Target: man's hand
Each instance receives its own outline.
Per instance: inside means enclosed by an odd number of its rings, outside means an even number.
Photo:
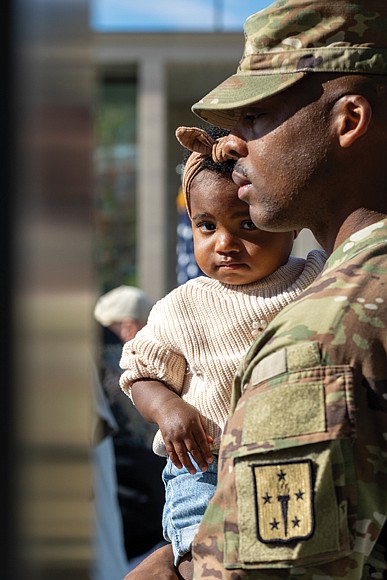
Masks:
[[[167,544],[153,552],[146,558],[135,568],[125,576],[123,580],[178,580],[182,578],[174,566],[174,559],[171,545]]]

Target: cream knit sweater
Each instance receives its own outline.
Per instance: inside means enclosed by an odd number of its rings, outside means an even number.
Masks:
[[[125,370],[120,379],[121,388],[130,396],[133,382],[140,379],[153,379],[162,381],[189,403],[194,406],[207,418],[208,432],[214,439],[212,450],[216,452],[219,448],[220,440],[228,414],[233,378],[240,361],[258,334],[264,330],[270,320],[312,283],[325,264],[325,254],[318,250],[312,250],[305,259],[290,257],[287,263],[265,279],[248,285],[230,285],[205,277],[193,279],[178,287],[155,304],[149,316],[147,324],[133,339],[124,345],[120,365]],[[165,456],[166,452],[160,430],[153,440],[153,449],[156,454]]]

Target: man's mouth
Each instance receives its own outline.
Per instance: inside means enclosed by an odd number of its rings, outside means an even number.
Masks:
[[[252,186],[251,182],[245,177],[244,172],[241,173],[240,170],[233,169],[232,178],[235,183],[238,187],[238,198],[245,202],[249,205],[249,193]]]

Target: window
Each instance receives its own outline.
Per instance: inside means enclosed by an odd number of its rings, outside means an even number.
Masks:
[[[136,76],[120,71],[115,74],[110,71],[108,75],[102,75],[98,84],[96,98],[94,168],[96,183],[95,233],[96,273],[98,288],[103,292],[121,284],[136,285],[136,158],[137,154],[136,135]]]

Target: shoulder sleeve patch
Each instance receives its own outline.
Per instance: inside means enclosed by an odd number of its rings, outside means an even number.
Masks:
[[[313,535],[315,523],[313,509],[313,498],[312,465],[310,460],[287,462],[275,464],[269,464],[251,465],[254,481],[257,534],[258,539],[264,543],[284,543],[296,540],[307,540]]]

